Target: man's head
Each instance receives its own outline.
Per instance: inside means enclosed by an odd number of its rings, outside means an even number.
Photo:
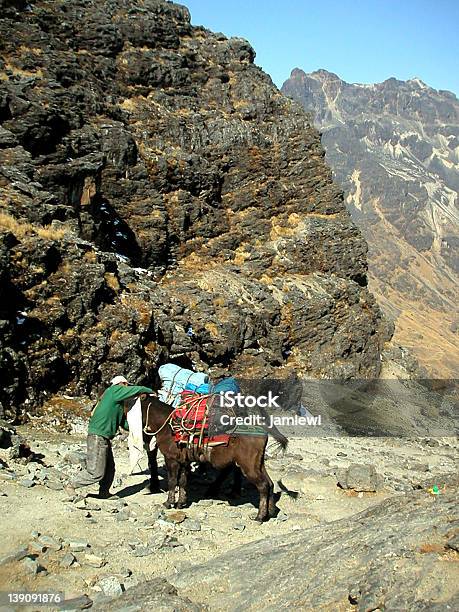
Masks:
[[[118,385],[127,386],[130,384],[129,383],[125,377],[121,375],[117,375],[119,376],[115,376],[111,381],[111,385]]]

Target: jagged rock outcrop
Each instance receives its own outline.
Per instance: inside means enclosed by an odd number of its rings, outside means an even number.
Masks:
[[[459,103],[455,95],[447,91],[435,91],[416,78],[405,82],[392,78],[378,84],[364,85],[346,83],[334,74],[321,70],[308,74],[296,68],[281,89],[285,94],[298,101],[314,116],[316,125],[323,133],[322,139],[329,162],[338,181],[345,189],[347,206],[369,244],[369,269],[370,287],[387,313],[396,323],[395,341],[411,349],[422,365],[439,378],[455,377],[459,363],[457,291],[459,266],[459,211],[458,207],[459,173]]]
[[[156,366],[166,359],[251,376],[288,372],[291,368],[316,376],[373,376],[379,373],[381,347],[389,333],[373,297],[366,288],[366,244],[345,209],[341,190],[331,180],[318,134],[301,108],[280,94],[269,77],[253,64],[255,53],[247,42],[191,26],[187,8],[160,0],[133,1],[39,0],[26,4],[8,2],[0,21],[0,189],[1,197],[0,286],[7,298],[1,304],[0,400],[8,410],[41,401],[51,393],[87,394],[120,369],[136,381],[151,381]]]

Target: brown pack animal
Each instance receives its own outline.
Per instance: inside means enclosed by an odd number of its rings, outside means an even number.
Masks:
[[[145,441],[150,443],[152,434],[156,434],[156,445],[164,456],[168,477],[168,496],[164,506],[168,508],[176,507],[181,508],[187,506],[187,480],[191,461],[208,462],[225,475],[234,465],[238,466],[248,481],[255,485],[260,495],[258,512],[255,520],[262,522],[275,515],[276,509],[273,491],[273,483],[266,470],[265,463],[265,451],[269,435],[231,435],[227,445],[199,448],[188,448],[176,442],[169,423],[171,414],[174,409],[169,405],[162,402],[155,396],[146,396],[141,402]],[[151,475],[150,488],[152,492],[159,491],[156,456],[157,448],[148,452],[149,466]],[[287,446],[289,440],[274,428],[269,432],[284,450]],[[175,504],[175,494],[177,485],[179,489],[177,504]]]

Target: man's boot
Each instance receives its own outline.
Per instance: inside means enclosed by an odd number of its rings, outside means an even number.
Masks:
[[[111,499],[113,500],[120,499],[118,495],[113,494],[108,490],[100,490],[99,493],[98,498],[101,499]]]

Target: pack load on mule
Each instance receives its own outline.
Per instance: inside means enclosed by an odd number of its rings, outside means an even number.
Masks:
[[[238,429],[234,426],[231,431],[220,432],[216,433],[215,420],[218,416],[221,409],[220,394],[229,391],[240,393],[240,387],[234,378],[225,378],[215,385],[209,384],[193,389],[193,385],[187,384],[185,388],[180,394],[180,401],[172,413],[171,424],[176,442],[190,446],[204,447],[228,444],[230,436]],[[257,433],[264,435],[265,431],[261,430]]]
[[[161,366],[158,371],[159,376],[161,380],[161,387],[158,392],[159,399],[165,403],[176,406],[181,402],[181,393],[186,389],[200,393],[209,393],[210,388],[209,385],[210,380],[207,374],[190,370],[171,363],[168,363]]]
[[[167,363],[159,368],[158,373],[161,380],[161,387],[158,393],[158,399],[176,408],[171,414],[170,425],[173,431],[176,442],[190,446],[202,446],[228,444],[230,434],[225,431],[214,435],[209,431],[216,428],[210,426],[212,419],[216,417],[219,412],[219,404],[220,394],[229,391],[236,393],[240,393],[240,388],[236,380],[231,377],[223,379],[214,386],[211,382],[208,375],[181,367],[171,363]]]

